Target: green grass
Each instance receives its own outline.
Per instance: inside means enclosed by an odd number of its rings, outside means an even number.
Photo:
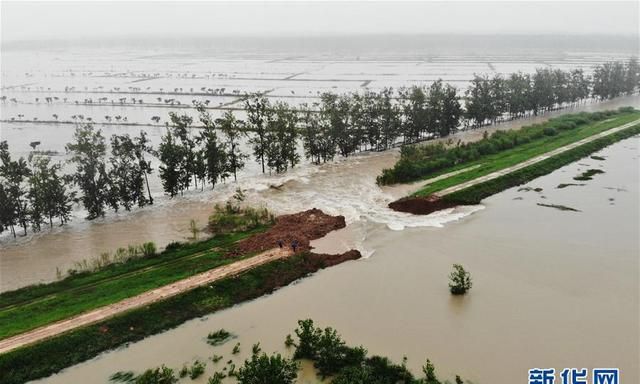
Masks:
[[[499,177],[444,196],[443,195],[442,200],[456,204],[478,204],[483,199],[494,194],[515,186],[523,184],[538,177],[548,174],[561,167],[576,161],[589,155],[618,141],[640,134],[640,125],[636,125],[632,127],[595,140],[564,152],[529,166]]]
[[[123,264],[115,264],[97,272],[79,274],[54,283],[32,286],[0,294],[0,340],[60,320],[137,295],[144,292],[237,260],[239,259],[223,257],[227,250],[237,241],[265,228],[260,229],[239,234],[223,235],[197,243],[185,245],[177,249],[166,251],[156,257],[132,260]]]
[[[275,260],[252,269],[237,276],[226,278],[150,305],[127,312],[99,323],[77,329],[60,335],[53,338],[0,355],[0,384],[16,384],[48,376],[67,367],[92,358],[105,351],[130,342],[134,342],[174,327],[190,319],[211,313],[241,302],[261,296],[329,265],[332,263],[314,254],[303,253],[284,259]]]
[[[478,165],[478,167],[435,182],[425,186],[415,193],[414,196],[427,196],[436,192],[517,164],[537,156],[615,127],[622,125],[640,118],[640,112],[633,112],[614,117],[609,120],[600,121],[565,131],[560,131],[556,136],[546,136],[540,139],[494,154],[485,156],[477,160],[440,170],[424,177],[425,180],[439,175]]]

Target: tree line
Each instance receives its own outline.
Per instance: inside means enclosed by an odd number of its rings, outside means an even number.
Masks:
[[[40,231],[43,223],[53,227],[54,219],[61,225],[70,220],[73,204],[81,202],[87,212],[86,218],[90,220],[104,216],[109,207],[117,212],[121,207],[128,211],[135,205],[142,207],[153,202],[148,182],[148,176],[152,171],[150,162],[146,158],[146,154],[155,154],[144,131],[134,138],[127,134],[110,136],[110,146],[111,152],[107,158],[107,144],[102,132],[90,124],[77,126],[72,142],[66,145],[66,149],[70,156],[70,162],[75,165],[76,171],[71,174],[62,174],[62,165],[52,163],[49,157],[36,155],[32,152],[27,160],[21,157],[17,161],[11,158],[8,144],[5,140],[0,143],[0,232],[10,230],[15,238],[16,227],[21,228],[26,236],[29,227],[35,232]]]
[[[215,186],[237,176],[251,156],[261,167],[263,173],[281,173],[300,164],[302,155],[315,164],[331,161],[338,156],[347,157],[359,151],[388,149],[398,144],[408,144],[431,138],[445,137],[461,128],[473,128],[503,120],[517,118],[583,102],[588,98],[607,99],[635,92],[640,84],[640,67],[633,57],[627,62],[611,62],[596,66],[591,77],[582,70],[538,69],[532,75],[519,72],[504,76],[476,75],[463,96],[456,87],[439,80],[428,86],[416,86],[342,94],[322,93],[319,102],[295,108],[281,102],[272,103],[262,94],[246,95],[245,102],[246,121],[238,120],[230,110],[217,120],[210,116],[204,104],[194,102],[201,125],[200,129],[194,129],[192,117],[171,112],[159,146],[154,149],[143,131],[137,136],[113,135],[109,141],[89,122],[79,122],[71,142],[65,147],[76,170],[72,175],[62,175],[61,164],[54,164],[44,156],[32,156],[28,159],[11,160],[6,140],[0,146],[0,231],[9,230],[16,236],[15,227],[39,231],[44,223],[53,226],[54,219],[63,224],[69,220],[73,202],[81,202],[87,212],[87,219],[103,217],[108,209],[117,210],[153,204],[147,176],[153,172],[149,157],[157,157],[160,161],[158,172],[165,194],[174,197],[193,187]],[[252,153],[244,153],[245,142]]]

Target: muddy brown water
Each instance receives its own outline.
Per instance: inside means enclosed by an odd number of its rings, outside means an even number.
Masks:
[[[295,329],[297,319],[312,318],[320,325],[336,327],[350,344],[364,344],[372,354],[387,355],[399,363],[406,354],[409,368],[418,373],[425,358],[433,360],[441,377],[451,379],[457,374],[476,383],[524,383],[530,367],[620,367],[623,383],[639,382],[639,287],[640,137],[630,138],[597,153],[606,160],[584,159],[527,184],[530,190],[511,189],[483,201],[486,208],[442,227],[416,227],[394,232],[384,224],[365,219],[314,243],[321,252],[349,247],[359,235],[363,246],[374,251],[368,258],[327,269],[264,297],[184,324],[174,329],[67,369],[41,382],[54,383],[106,382],[109,375],[118,370],[138,370],[164,363],[177,369],[196,358],[206,359],[216,353],[225,356],[216,366],[209,360],[207,374],[222,368],[236,342],[241,342],[241,353],[232,359],[238,364],[250,354],[252,344],[259,341],[264,351],[288,353],[283,344],[284,337]],[[453,263],[462,263],[472,274],[475,286],[466,297],[452,297],[447,291],[447,275]],[[225,327],[240,337],[216,349],[205,344],[206,333]],[[560,183],[570,183],[573,177],[590,168],[606,171],[581,185],[557,189]],[[540,203],[570,206],[581,212],[564,211],[536,205]],[[299,383],[314,383],[308,363]],[[205,383],[205,377],[194,382]]]

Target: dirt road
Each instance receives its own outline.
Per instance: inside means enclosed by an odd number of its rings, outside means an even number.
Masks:
[[[275,248],[263,252],[255,256],[232,263],[155,289],[104,307],[100,308],[17,335],[0,341],[0,354],[8,352],[15,349],[74,329],[101,321],[120,313],[144,306],[187,291],[206,284],[235,275],[271,261],[284,258],[292,254],[288,248],[281,249]]]

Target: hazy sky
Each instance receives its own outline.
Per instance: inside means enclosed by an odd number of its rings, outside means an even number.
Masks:
[[[42,39],[66,39],[74,37],[180,36],[269,35],[298,35],[391,33],[397,34],[416,33],[499,33],[638,34],[639,16],[638,1],[618,2],[609,1],[595,2],[575,1],[565,2],[551,1],[525,2],[521,1],[499,2],[475,1],[433,2],[179,2],[19,2],[1,1],[1,32],[3,41]]]

